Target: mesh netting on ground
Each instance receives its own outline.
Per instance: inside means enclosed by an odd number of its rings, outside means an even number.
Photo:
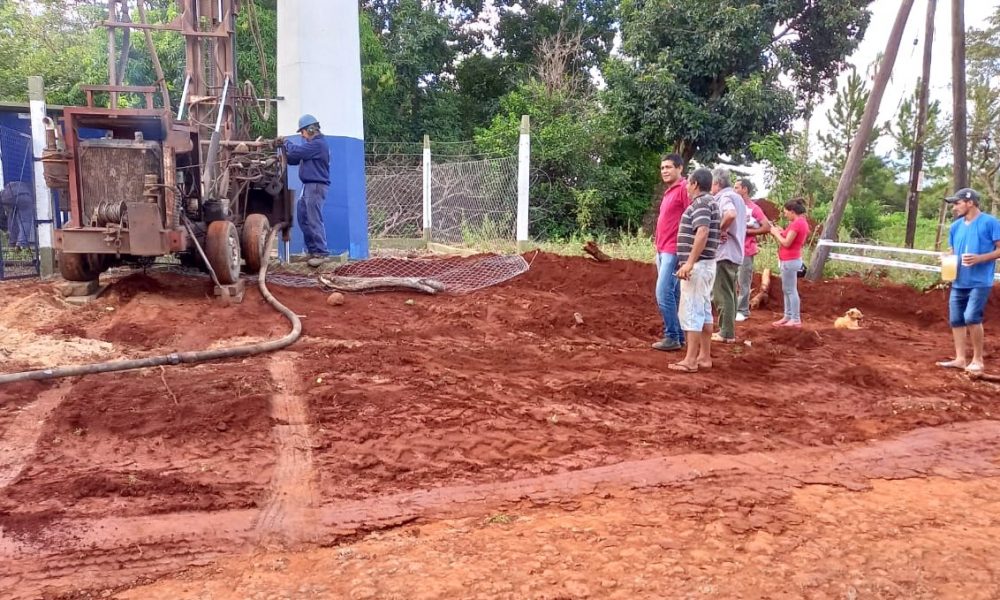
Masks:
[[[521,255],[481,255],[467,258],[454,257],[442,258],[377,258],[345,265],[336,269],[333,274],[338,276],[361,277],[411,277],[432,279],[443,284],[447,293],[462,294],[493,286],[511,279],[528,271],[529,265]]]
[[[415,258],[377,258],[346,264],[331,270],[325,270],[320,274],[350,277],[372,277],[421,278],[432,279],[444,285],[444,293],[464,294],[494,286],[514,278],[528,271],[530,264],[520,255],[478,255],[473,257]],[[267,282],[275,285],[298,288],[323,287],[311,269],[306,273],[297,271],[299,262],[291,265],[276,265],[268,272]],[[166,272],[195,277],[208,277],[207,273],[172,262],[158,262],[147,268],[116,268],[108,272],[109,277],[118,278],[145,271]],[[256,282],[257,275],[243,277],[247,283]]]

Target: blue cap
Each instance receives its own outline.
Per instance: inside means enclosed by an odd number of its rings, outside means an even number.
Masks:
[[[298,127],[297,131],[301,131],[306,128],[312,125],[318,125],[319,123],[317,119],[313,116],[309,114],[304,114],[299,118],[298,123]]]

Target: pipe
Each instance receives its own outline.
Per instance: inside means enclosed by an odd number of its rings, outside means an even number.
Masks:
[[[268,263],[264,262],[261,266],[258,276],[258,287],[264,299],[293,325],[291,331],[281,338],[259,343],[212,350],[178,352],[154,357],[51,368],[0,375],[0,385],[31,380],[46,380],[58,378],[137,369],[167,365],[190,364],[229,358],[250,356],[282,349],[294,343],[301,336],[302,324],[297,315],[277,300],[267,288],[265,282]],[[287,225],[283,223],[272,228],[268,236],[265,247],[271,247],[278,232]]]
[[[182,94],[178,111],[177,120],[183,120],[188,98],[189,87],[191,79],[190,75],[185,76],[185,82],[183,88]]]

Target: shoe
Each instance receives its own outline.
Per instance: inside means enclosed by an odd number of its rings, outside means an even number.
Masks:
[[[309,267],[316,268],[321,266],[330,260],[330,257],[325,255],[314,255],[309,258],[306,262]]]
[[[712,334],[711,341],[715,342],[719,342],[728,344],[732,344],[736,342],[736,338],[727,338],[723,337],[721,333],[717,332]]]
[[[650,346],[654,349],[662,351],[675,351],[683,349],[683,344],[672,339],[668,338],[664,338],[654,343]]]
[[[735,321],[737,322],[741,322],[745,321],[749,319],[749,315],[748,315],[741,313],[737,313],[735,317]]]

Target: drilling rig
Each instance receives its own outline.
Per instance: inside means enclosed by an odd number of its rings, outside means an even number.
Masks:
[[[65,108],[61,125],[49,122],[43,164],[47,185],[59,194],[61,206],[68,209],[71,218],[54,234],[60,272],[69,281],[91,281],[116,264],[147,264],[162,256],[176,255],[183,264],[205,268],[219,287],[238,284],[241,268],[255,273],[269,257],[264,243],[272,225],[280,224],[284,241],[288,241],[294,198],[287,185],[287,165],[282,147],[273,140],[250,139],[250,115],[256,110],[265,120],[270,114],[270,100],[260,101],[252,84],[239,84],[236,61],[236,21],[240,0],[177,0],[178,16],[169,22],[156,23],[147,20],[146,0],[108,0],[108,85],[81,86],[86,95],[86,106]],[[175,113],[151,33],[157,30],[176,31],[185,41],[185,65],[182,95]],[[133,32],[142,33],[157,80],[153,86],[123,85]],[[98,106],[98,98],[106,98],[107,106]],[[244,8],[253,11],[252,0]]]

